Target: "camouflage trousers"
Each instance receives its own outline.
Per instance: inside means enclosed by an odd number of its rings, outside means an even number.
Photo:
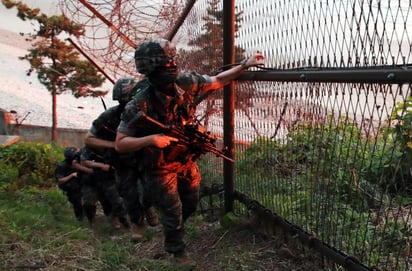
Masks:
[[[83,218],[83,214],[82,197],[82,193],[80,185],[79,187],[78,187],[74,189],[62,189],[64,192],[68,200],[71,204],[73,208],[74,214],[77,219],[80,220]]]
[[[144,208],[142,204],[142,193],[143,193],[140,180],[142,174],[135,167],[127,166],[117,166],[115,173],[116,179],[117,184],[118,182],[119,194],[123,198],[125,206],[131,222],[137,225],[142,224],[144,219]]]
[[[163,226],[164,238],[164,247],[167,252],[175,254],[184,250],[185,246],[183,239],[185,232],[184,222],[189,216],[195,212],[199,201],[199,193],[201,178],[196,162],[190,162],[175,169],[149,170],[145,171],[144,178],[144,197],[150,196],[150,200],[158,209],[162,214],[160,220]]]
[[[106,178],[101,173],[96,176],[84,176],[88,178],[92,177],[92,181],[88,180],[87,182],[83,183],[82,190],[82,195],[83,205],[85,209],[87,215],[89,219],[93,216],[93,212],[96,213],[96,205],[99,200],[101,204],[105,215],[111,214],[117,217],[125,217],[126,213],[126,209],[124,205],[123,199],[119,196],[118,188],[114,179],[110,178]]]

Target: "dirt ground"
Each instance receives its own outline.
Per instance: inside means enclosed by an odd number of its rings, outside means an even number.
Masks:
[[[192,224],[188,220],[187,227],[196,227],[196,229],[189,230],[186,238],[187,246],[187,250],[192,259],[196,261],[197,265],[194,270],[201,271],[220,271],[231,270],[244,271],[248,270],[253,271],[261,270],[270,271],[292,270],[299,271],[323,270],[321,257],[317,253],[304,248],[298,244],[286,244],[284,240],[276,237],[268,237],[261,233],[255,232],[253,225],[246,223],[225,229],[221,226],[219,222],[207,223],[197,223]],[[170,261],[170,256],[166,256],[163,249],[163,238],[160,226],[148,230],[154,232],[153,238],[149,241],[143,242],[136,244],[135,251],[136,257],[148,259],[158,259],[161,261]]]

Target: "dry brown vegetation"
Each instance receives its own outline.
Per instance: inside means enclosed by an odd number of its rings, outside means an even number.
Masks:
[[[219,222],[205,222],[202,217],[193,217],[187,223],[187,233],[186,238],[189,255],[196,261],[197,267],[193,270],[204,271],[239,270],[263,270],[267,271],[294,270],[298,271],[323,270],[321,257],[315,252],[303,247],[298,243],[287,241],[287,236],[268,236],[262,233],[256,232],[256,226],[246,221],[241,222],[228,228],[223,228]],[[133,244],[129,257],[133,257],[137,262],[142,261],[150,264],[143,268],[136,270],[188,270],[174,264],[172,257],[165,253],[163,249],[163,237],[161,227],[148,228],[146,239],[141,242]],[[128,240],[128,232],[124,230],[116,231],[111,230],[110,238]],[[105,238],[104,234],[109,233],[97,230],[97,238]]]

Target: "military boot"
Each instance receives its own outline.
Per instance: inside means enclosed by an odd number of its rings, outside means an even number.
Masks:
[[[119,229],[121,228],[121,224],[118,217],[113,215],[110,218],[111,223],[114,229]]]
[[[179,252],[173,253],[174,257],[174,261],[176,265],[180,266],[182,270],[195,270],[195,269],[197,265],[196,261],[185,252],[185,250]]]
[[[131,228],[130,227],[130,223],[129,220],[125,217],[123,216],[121,216],[117,219],[119,219],[119,221],[123,226],[124,227],[127,229]]]
[[[74,209],[75,216],[78,221],[82,221],[84,217],[83,207],[81,205],[79,206],[75,206]]]
[[[96,218],[94,217],[92,218],[88,218],[89,226],[92,230],[93,229],[96,227]]]
[[[150,207],[145,210],[145,214],[146,220],[149,225],[153,227],[158,225],[159,223],[158,215],[157,214],[155,208],[151,207]]]
[[[94,228],[96,223],[96,217],[95,219],[96,213],[96,206],[92,205],[87,205],[83,206],[85,214],[88,220],[90,228]]]
[[[131,223],[130,228],[131,236],[131,240],[134,242],[138,242],[142,240],[143,239],[146,232],[147,228],[146,224],[144,222],[140,224],[137,224]]]

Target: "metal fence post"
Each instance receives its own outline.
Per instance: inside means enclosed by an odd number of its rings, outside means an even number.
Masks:
[[[224,87],[224,145],[226,149],[226,156],[233,158],[234,156],[234,110],[235,106],[234,97],[234,82]],[[223,33],[223,64],[226,65],[234,63],[234,25],[235,15],[234,0],[224,0],[223,3],[224,22]],[[234,190],[234,163],[225,160],[223,169],[224,175],[225,199],[225,212],[229,212],[233,211],[234,205],[234,200],[233,196]]]

